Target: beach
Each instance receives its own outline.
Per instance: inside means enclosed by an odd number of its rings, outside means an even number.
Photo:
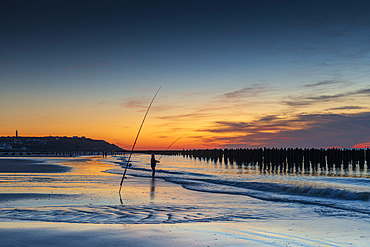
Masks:
[[[256,174],[251,168],[209,163],[204,161],[185,159],[181,157],[164,156],[157,170],[157,177],[152,180],[149,162],[150,156],[141,154],[133,157],[132,165],[123,184],[121,196],[118,191],[126,157],[122,156],[43,157],[0,157],[1,178],[0,183],[0,234],[3,246],[117,246],[284,246],[368,246],[370,218],[368,194],[369,180],[367,173],[352,174],[349,178],[343,175],[335,177],[311,176],[304,177],[284,175],[279,177]],[[291,188],[285,190],[282,188],[295,185],[294,194]],[[304,194],[307,187],[311,188],[310,194]],[[280,189],[278,193],[273,191],[271,187]],[[325,194],[320,189],[331,192]]]

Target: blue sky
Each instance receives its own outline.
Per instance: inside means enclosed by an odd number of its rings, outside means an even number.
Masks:
[[[158,87],[163,86],[144,129],[145,138],[138,145],[142,148],[162,148],[178,136],[187,134],[179,144],[185,147],[210,147],[299,146],[352,146],[370,142],[369,120],[370,26],[370,2],[366,1],[8,1],[0,11],[0,100],[2,124],[0,135],[11,135],[17,127],[26,135],[82,135],[107,140],[127,148],[135,136],[144,111]]]

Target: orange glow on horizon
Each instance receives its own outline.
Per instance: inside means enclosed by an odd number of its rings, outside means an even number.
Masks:
[[[368,143],[363,143],[357,144],[351,147],[354,148],[358,148],[365,149],[370,148],[370,142]]]
[[[138,139],[135,150],[165,150],[176,139],[184,135],[171,149],[208,149],[232,146],[244,148],[245,147],[291,145],[297,146],[305,145],[306,139],[314,136],[306,133],[317,126],[325,126],[338,120],[329,117],[344,117],[365,112],[366,102],[360,99],[356,99],[350,104],[365,105],[363,107],[344,109],[342,115],[338,113],[340,106],[339,102],[333,102],[333,110],[329,111],[326,104],[310,104],[291,107],[281,102],[286,97],[285,92],[247,97],[234,99],[225,97],[226,93],[222,91],[216,93],[180,94],[176,92],[166,92],[163,88],[151,108]],[[124,149],[131,150],[134,141],[144,115],[152,96],[151,91],[145,96],[137,96],[128,94],[124,100],[120,97],[112,98],[110,102],[98,102],[94,99],[86,98],[65,102],[60,98],[48,104],[49,96],[43,101],[35,101],[28,105],[24,100],[14,101],[13,108],[2,109],[3,122],[0,128],[0,136],[14,136],[17,128],[20,136],[84,136],[88,138],[107,141]],[[320,138],[324,134],[333,132],[329,129],[315,136],[316,146],[337,146],[336,142],[322,144]],[[353,146],[355,147],[369,147],[367,141]],[[335,138],[335,131],[329,138]]]

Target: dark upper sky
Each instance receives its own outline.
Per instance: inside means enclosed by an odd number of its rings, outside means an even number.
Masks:
[[[147,49],[156,48],[160,51],[167,51],[172,49],[183,48],[187,50],[204,49],[211,51],[226,49],[230,53],[228,46],[233,46],[236,51],[247,45],[253,48],[267,48],[281,45],[295,48],[300,43],[316,42],[324,44],[331,41],[325,37],[320,37],[320,32],[333,36],[339,36],[346,32],[368,27],[370,20],[369,14],[370,1],[301,1],[296,1],[10,1],[6,4],[2,5],[0,19],[2,43],[6,46],[5,55],[20,48],[41,48],[46,52],[51,49],[59,49],[63,51],[75,51],[82,54],[95,50],[103,55],[115,49],[124,50],[130,48],[139,53],[142,48]]]
[[[335,114],[358,113],[359,109],[363,112],[370,107],[364,100],[368,99],[370,56],[370,1],[292,1],[244,1],[8,1],[0,8],[0,94],[5,105],[13,104],[19,110],[31,101],[32,105],[39,109],[52,99],[60,103],[67,97],[72,105],[112,103],[120,98],[143,96],[137,91],[156,88],[160,82],[169,93],[178,92],[191,94],[202,93],[202,101],[192,109],[187,108],[187,115],[208,109],[210,104],[231,105],[239,110],[246,107],[230,103],[230,95],[237,96],[241,101],[261,96],[262,90],[267,100],[248,105],[250,112],[244,112],[248,117],[234,121],[248,122],[251,115],[257,118],[273,115],[287,114],[299,118],[304,114],[322,114],[324,109],[336,109]],[[231,120],[221,113],[208,112],[201,127],[191,129],[200,132],[207,121],[212,128],[218,121]],[[359,102],[352,101],[353,92],[361,92]],[[320,107],[313,103],[324,100],[328,104]],[[192,98],[183,98],[184,103],[195,103]],[[14,117],[9,126],[20,119]],[[275,102],[276,110],[270,101]],[[338,112],[339,108],[347,111]]]

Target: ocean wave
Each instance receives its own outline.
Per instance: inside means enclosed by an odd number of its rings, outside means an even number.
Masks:
[[[335,199],[329,199],[317,197],[310,197],[299,195],[290,195],[288,194],[264,191],[250,189],[225,185],[206,183],[199,181],[182,181],[174,179],[164,179],[168,181],[175,183],[180,184],[185,188],[191,190],[202,192],[224,194],[238,195],[247,196],[257,199],[268,201],[290,203],[297,203],[321,206],[342,210],[350,212],[355,212],[361,214],[360,218],[361,216],[370,217],[369,205],[368,201],[360,203],[352,204],[354,203],[345,203],[342,201]]]
[[[174,182],[178,184],[188,184],[192,181],[198,181],[206,183],[216,184],[235,187],[264,192],[271,192],[283,194],[299,195],[303,196],[316,197],[333,198],[343,200],[351,200],[370,201],[370,192],[358,192],[340,188],[320,187],[316,187],[312,185],[292,183],[282,183],[281,179],[276,182],[234,181],[223,179],[213,175],[196,173],[194,172],[180,172],[164,170],[157,170],[157,177],[164,179],[170,182]],[[141,168],[132,168],[130,169],[137,172],[129,175],[141,177],[150,177],[151,169]],[[112,169],[107,171],[107,172],[120,174],[117,169]],[[210,178],[201,178],[203,177],[212,177]],[[174,175],[181,175],[179,176],[172,176]]]
[[[194,172],[182,171],[173,171],[161,169],[156,171],[157,177],[163,179],[168,182],[178,184],[187,189],[201,192],[225,194],[241,195],[267,201],[299,203],[316,205],[349,211],[357,212],[361,214],[370,215],[369,205],[370,199],[370,191],[356,191],[352,184],[346,188],[345,183],[340,186],[339,179],[334,182],[324,183],[320,181],[298,181],[291,178],[287,179],[280,178],[262,179],[259,181],[241,181],[234,178],[224,178],[219,175],[202,174]],[[133,167],[129,174],[138,177],[151,177],[151,170],[146,168]],[[107,172],[120,174],[122,172],[117,169],[107,170]]]
[[[354,200],[369,201],[370,193],[368,192],[359,192],[349,191],[344,189],[330,188],[319,188],[311,186],[302,186],[295,184],[267,183],[269,182],[238,182],[221,180],[203,179],[195,179],[202,181],[210,183],[219,184],[230,186],[243,188],[253,190],[280,193],[297,195],[315,197],[323,197],[340,199],[345,200]]]

